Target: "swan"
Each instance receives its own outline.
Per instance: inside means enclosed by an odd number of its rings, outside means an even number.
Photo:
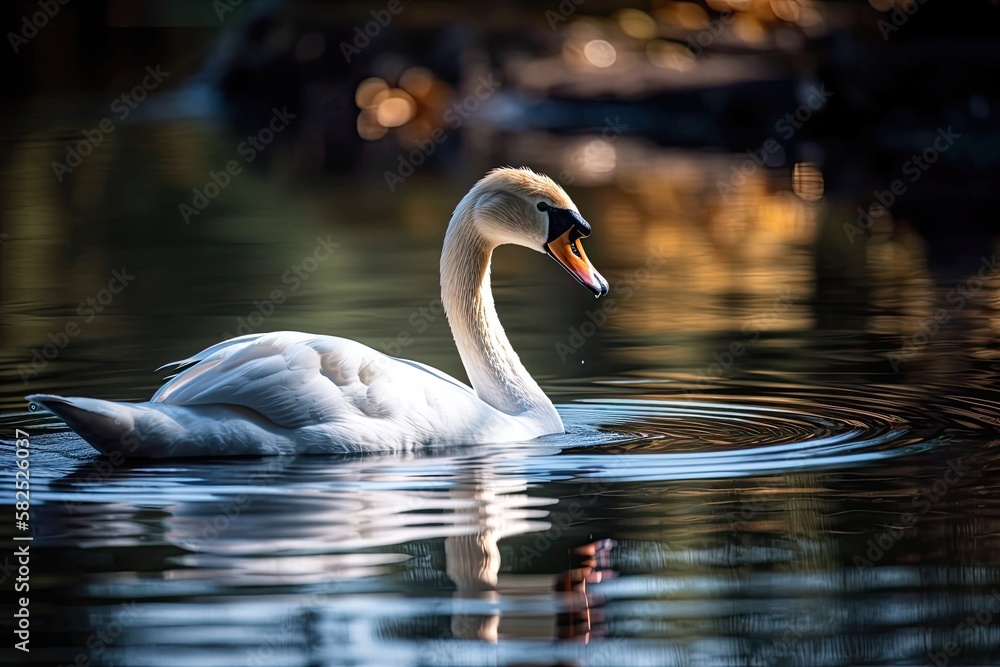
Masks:
[[[132,458],[343,453],[411,450],[433,444],[477,444],[528,440],[564,431],[560,415],[516,355],[496,314],[490,281],[490,264],[494,248],[509,243],[549,254],[597,298],[608,293],[609,285],[588,259],[580,242],[592,229],[565,191],[550,178],[526,168],[503,168],[493,170],[473,186],[454,211],[446,232],[440,262],[441,300],[471,387],[423,363],[391,357],[350,339],[288,331],[243,335],[212,346],[191,357],[165,365],[179,370],[145,403],[128,403],[44,394],[26,397],[59,417],[103,455]]]

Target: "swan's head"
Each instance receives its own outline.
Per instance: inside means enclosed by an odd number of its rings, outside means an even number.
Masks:
[[[527,169],[501,168],[492,171],[476,184],[459,206],[471,207],[476,226],[481,236],[492,245],[515,244],[548,254],[597,297],[609,293],[609,284],[593,266],[584,251],[581,240],[591,234],[591,228],[565,191],[550,178]]]

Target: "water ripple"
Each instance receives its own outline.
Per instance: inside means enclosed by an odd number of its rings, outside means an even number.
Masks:
[[[566,447],[554,466],[546,461],[546,472],[577,477],[637,481],[719,478],[774,474],[803,469],[851,467],[880,460],[910,455],[961,440],[995,436],[1000,403],[979,397],[974,400],[950,396],[917,395],[907,388],[879,387],[867,390],[753,385],[754,391],[683,400],[670,396],[649,397],[650,383],[643,383],[644,394],[630,397],[586,398],[559,408],[568,426],[567,434],[552,440]],[[602,442],[594,442],[596,432],[608,433]]]

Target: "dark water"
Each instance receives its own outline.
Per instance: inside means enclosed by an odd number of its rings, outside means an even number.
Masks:
[[[547,157],[533,153],[531,136],[475,153],[450,177],[428,166],[390,194],[378,170],[339,178],[295,172],[291,152],[276,144],[268,166],[246,170],[187,225],[177,207],[236,151],[226,132],[193,121],[126,125],[63,184],[49,167],[77,128],[21,114],[7,137],[0,338],[3,457],[13,471],[15,427],[30,437],[31,530],[4,519],[3,586],[13,586],[14,536],[30,535],[31,662],[136,665],[988,665],[1000,663],[1000,391],[1000,292],[991,244],[972,244],[946,264],[928,261],[930,246],[902,221],[888,220],[855,244],[843,231],[854,205],[833,193],[811,202],[790,192],[790,174],[759,175],[724,202],[714,185],[740,157],[658,150],[623,139],[551,138]],[[437,307],[437,253],[450,210],[479,173],[505,162],[576,171],[571,194],[596,229],[587,250],[614,287],[606,302],[595,302],[545,257],[510,248],[498,253],[494,280],[499,312],[521,357],[560,407],[569,432],[530,443],[425,451],[419,455],[114,463],[100,458],[53,419],[29,410],[22,396],[37,391],[137,400],[150,396],[161,378],[152,369],[237,332],[294,329],[347,336],[465,377]]]

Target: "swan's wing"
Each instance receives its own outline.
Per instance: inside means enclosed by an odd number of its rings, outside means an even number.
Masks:
[[[173,378],[154,395],[152,402],[185,405],[223,404],[240,406],[253,410],[279,426],[292,428],[364,417],[420,422],[442,414],[456,414],[463,408],[486,408],[469,387],[445,374],[419,363],[396,359],[356,342],[341,338],[290,332],[279,332],[241,337],[218,344],[181,363],[196,363]]]
[[[172,368],[181,369],[192,365],[209,357],[222,350],[236,346],[241,346],[254,341],[267,334],[248,334],[223,341],[214,345],[186,359],[170,362],[156,369],[157,372],[167,368]]]

